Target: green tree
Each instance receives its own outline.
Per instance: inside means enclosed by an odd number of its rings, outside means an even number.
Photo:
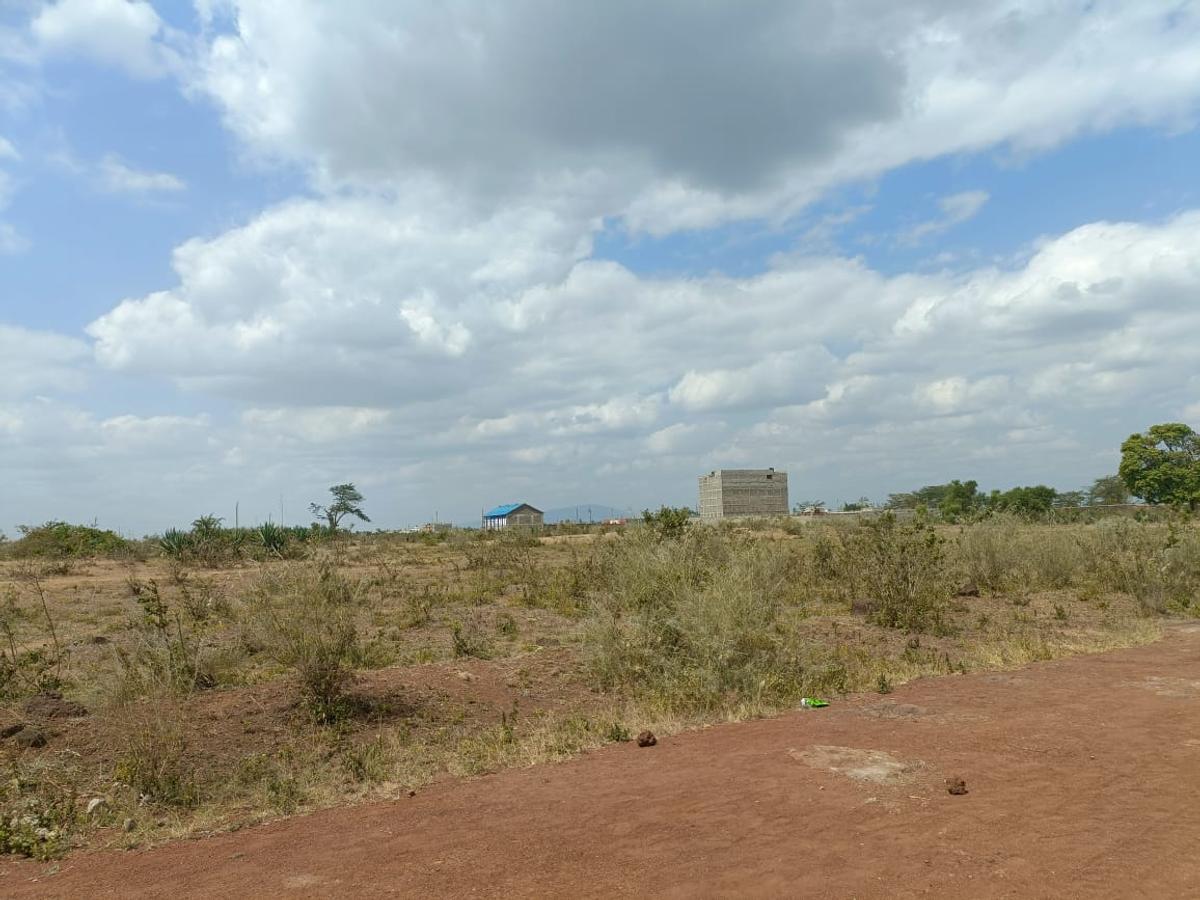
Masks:
[[[1120,475],[1111,475],[1096,479],[1086,493],[1088,505],[1114,505],[1127,503],[1129,499],[1129,490]]]
[[[962,517],[967,516],[981,508],[986,502],[986,497],[978,491],[978,485],[975,480],[961,481],[956,479],[944,486],[938,486],[941,496],[937,506],[942,517],[948,521],[954,521]],[[917,495],[933,490],[930,488],[922,488]]]
[[[681,508],[668,507],[664,505],[656,513],[648,509],[643,511],[643,523],[656,533],[660,540],[671,540],[680,538],[685,534],[691,520],[691,510],[685,507]]]
[[[336,533],[342,520],[348,516],[357,518],[364,522],[370,522],[360,505],[365,499],[352,482],[329,487],[334,500],[327,507],[316,503],[310,503],[310,511],[314,516],[324,519],[331,533]]]
[[[1088,504],[1089,500],[1089,493],[1084,490],[1073,490],[1071,491],[1059,492],[1053,502],[1053,505],[1058,508],[1070,508],[1081,507]]]
[[[1034,515],[1048,512],[1054,506],[1059,494],[1054,488],[1043,485],[1016,487],[1004,492],[993,491],[988,504],[997,511],[1009,512],[1025,515]]]
[[[1200,435],[1183,423],[1166,423],[1153,426],[1144,434],[1134,433],[1122,444],[1119,476],[1132,494],[1151,503],[1185,506],[1194,511],[1200,506]]]

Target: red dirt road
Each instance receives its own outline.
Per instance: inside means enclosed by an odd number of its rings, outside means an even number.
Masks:
[[[75,855],[51,875],[43,864],[0,863],[0,894],[9,897],[172,897],[583,896],[960,897],[1200,897],[1200,626],[1174,626],[1163,641],[1141,648],[1035,665],[1017,672],[926,679],[885,696],[866,695],[767,721],[727,725],[664,739],[657,747],[613,746],[571,762],[444,784],[400,802],[329,811],[228,835],[141,851]],[[951,797],[943,782],[954,775],[966,779],[969,794]]]

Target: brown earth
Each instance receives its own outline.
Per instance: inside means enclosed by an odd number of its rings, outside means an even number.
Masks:
[[[658,746],[615,745],[568,763],[437,785],[409,800],[327,811],[213,838],[181,842],[146,851],[79,854],[55,865],[10,861],[0,864],[0,894],[9,897],[170,897],[579,896],[1032,897],[1200,897],[1200,651],[1200,626],[1175,626],[1156,644],[1094,656],[1040,663],[1015,672],[942,677],[910,683],[889,696],[862,695],[770,720],[720,726],[660,740]],[[949,793],[958,778],[966,782],[967,794]]]

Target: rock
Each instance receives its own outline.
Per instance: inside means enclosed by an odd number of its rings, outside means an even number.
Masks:
[[[93,814],[98,810],[103,810],[108,804],[106,799],[102,797],[94,797],[87,803],[86,811],[89,816]]]
[[[957,596],[962,597],[980,597],[980,590],[977,584],[974,580],[969,580],[958,589]]]
[[[960,777],[946,778],[946,786],[949,794],[954,795],[964,795],[968,793],[967,786],[965,780]]]
[[[19,722],[6,726],[0,730],[0,739],[7,739],[12,737],[25,728],[25,724]]]
[[[89,712],[83,705],[71,700],[64,699],[58,691],[45,691],[29,699],[24,706],[24,711],[31,716],[44,719],[67,718],[77,718],[87,716]]]
[[[132,832],[136,826],[136,821],[132,818],[125,818],[122,824],[123,831],[127,832]]]
[[[657,738],[650,730],[644,730],[637,737],[637,745],[640,747],[651,747],[657,745]]]
[[[101,635],[95,635],[90,638],[88,642],[94,645],[108,645],[111,641],[107,636]]]
[[[24,748],[37,748],[44,747],[47,743],[47,739],[44,733],[38,729],[30,726],[25,726],[13,736],[13,740],[20,746]]]

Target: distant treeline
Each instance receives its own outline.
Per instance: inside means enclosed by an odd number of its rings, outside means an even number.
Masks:
[[[1120,477],[1115,475],[1096,479],[1090,487],[1071,491],[1060,491],[1047,485],[1019,486],[1005,491],[995,490],[986,493],[980,490],[976,480],[954,480],[945,484],[924,486],[916,491],[890,494],[886,506],[892,509],[923,509],[939,514],[944,520],[955,521],[988,512],[1005,512],[1027,515],[1047,513],[1053,509],[1123,504],[1129,502],[1130,494]]]

